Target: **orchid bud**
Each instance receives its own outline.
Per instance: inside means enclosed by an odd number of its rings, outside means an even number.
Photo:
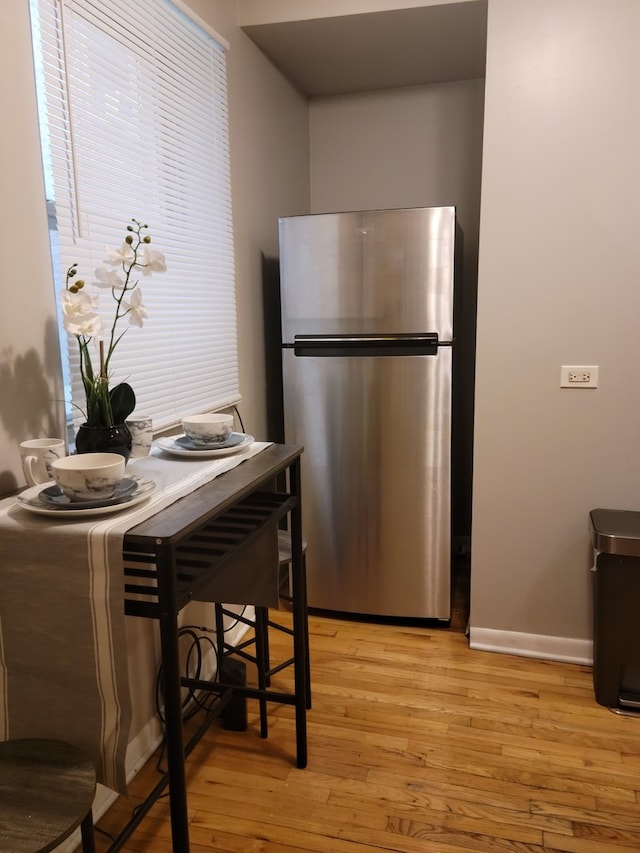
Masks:
[[[133,241],[133,237],[131,235],[127,235],[125,238],[125,242],[130,245],[131,245]]]
[[[144,239],[143,237],[143,242],[147,244],[151,242],[151,238],[149,235],[145,235]]]

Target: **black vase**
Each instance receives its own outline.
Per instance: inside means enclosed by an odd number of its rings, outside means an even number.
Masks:
[[[131,452],[132,444],[132,438],[128,428],[124,423],[107,427],[90,426],[85,423],[80,426],[76,435],[76,453],[103,452],[118,453],[128,460]]]

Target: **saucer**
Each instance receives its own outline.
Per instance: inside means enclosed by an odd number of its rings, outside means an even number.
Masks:
[[[82,500],[72,500],[62,491],[58,485],[49,486],[41,490],[38,495],[39,499],[44,503],[48,505],[62,507],[74,510],[101,507],[107,507],[116,504],[133,493],[138,487],[138,482],[132,479],[124,478],[118,485],[114,491],[113,495],[108,498],[97,498]]]
[[[156,491],[156,482],[142,478],[136,478],[134,490],[114,500],[113,497],[102,502],[94,502],[100,505],[78,507],[78,502],[71,502],[64,504],[58,504],[41,499],[42,486],[32,487],[19,494],[16,499],[19,506],[27,511],[43,515],[54,516],[58,518],[76,518],[97,515],[109,514],[125,510],[148,499]]]
[[[187,437],[183,435],[174,437],[158,438],[153,444],[170,455],[195,458],[211,458],[228,456],[246,450],[255,440],[253,436],[241,433],[232,433],[225,443],[210,449],[199,448],[192,445],[190,449],[179,440]]]
[[[196,444],[192,439],[185,435],[181,435],[175,438],[175,443],[182,448],[192,451],[197,450],[214,450],[234,447],[242,443],[246,437],[244,434],[232,432],[227,438],[220,442],[213,444]]]

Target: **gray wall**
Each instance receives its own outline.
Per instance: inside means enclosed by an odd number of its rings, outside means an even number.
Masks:
[[[453,486],[453,534],[461,544],[469,539],[471,522],[472,434],[476,297],[482,149],[484,80],[469,80],[443,84],[412,87],[313,99],[310,104],[311,176],[311,206],[313,212],[368,209],[456,205],[460,224],[464,234],[464,261],[456,308],[456,366]]]
[[[640,411],[636,380],[639,248],[639,123],[637,107],[640,61],[636,46],[640,23],[640,4],[635,0],[489,0],[479,251],[472,561],[471,646],[582,661],[591,660],[592,614],[588,512],[596,505],[635,509],[638,505]],[[437,197],[438,184],[429,183],[424,165],[430,154],[448,154],[435,132],[442,122],[419,89],[320,100],[311,104],[311,200],[313,210],[424,203],[424,190]],[[561,364],[599,364],[600,388],[592,391],[559,389]],[[369,12],[388,5],[370,2]]]
[[[490,0],[489,6],[479,274],[471,635],[472,645],[589,660],[591,649],[589,510],[596,507],[640,509],[640,406],[636,363],[640,360],[639,316],[640,224],[640,122],[637,97],[640,90],[640,3],[629,0]],[[599,364],[601,386],[596,390],[562,390],[559,386],[561,364]]]

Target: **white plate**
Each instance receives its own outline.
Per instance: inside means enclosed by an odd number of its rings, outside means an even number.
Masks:
[[[72,501],[68,496],[64,494],[59,486],[55,485],[43,488],[39,493],[38,498],[41,502],[51,507],[61,507],[76,510],[83,508],[102,508],[119,503],[140,489],[140,485],[138,479],[124,478],[117,486],[113,495],[108,498],[96,498],[76,501]]]
[[[41,500],[39,496],[42,486],[35,486],[28,489],[17,496],[17,502],[20,507],[28,511],[43,515],[68,518],[74,518],[115,513],[125,510],[149,498],[156,491],[156,482],[137,477],[138,487],[129,495],[114,503],[111,499],[103,506],[97,507],[72,509],[67,506],[54,506]]]
[[[190,438],[185,435],[181,435],[173,438],[176,444],[183,449],[190,450],[203,450],[222,449],[234,447],[244,443],[245,437],[243,433],[232,432],[227,438],[220,442],[200,445],[195,444]]]
[[[231,455],[246,450],[255,440],[253,436],[246,434],[239,433],[234,435],[242,436],[242,440],[233,446],[221,447],[209,449],[189,449],[180,445],[178,439],[184,439],[184,435],[173,437],[159,438],[153,443],[162,450],[172,455],[184,457],[199,458],[211,458]]]

